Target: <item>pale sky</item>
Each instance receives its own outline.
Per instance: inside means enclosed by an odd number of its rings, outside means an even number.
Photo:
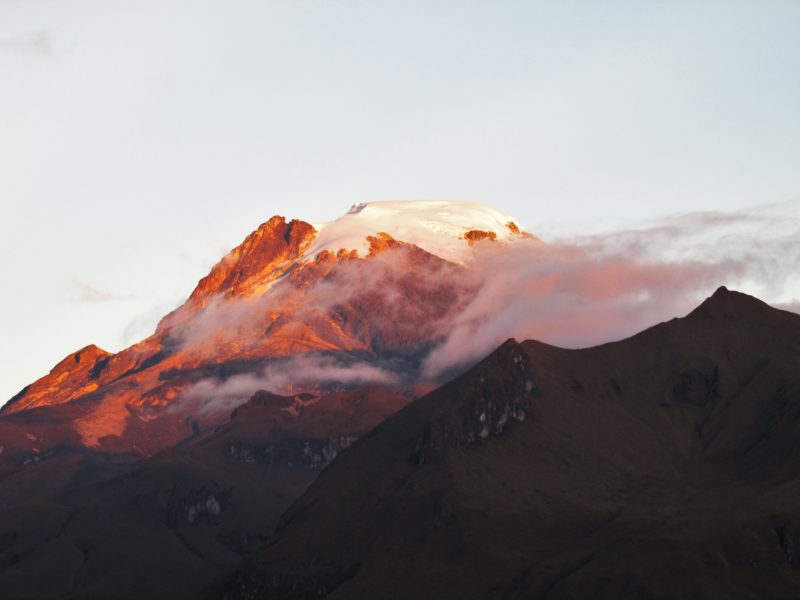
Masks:
[[[158,318],[182,301],[215,261],[273,213],[320,223],[343,214],[351,204],[368,200],[437,198],[477,200],[512,215],[534,233],[632,223],[676,212],[728,210],[800,199],[800,2],[774,0],[559,2],[449,1],[223,1],[0,0],[0,274],[4,287],[0,316],[0,404],[69,353],[91,342],[115,352],[150,333]]]

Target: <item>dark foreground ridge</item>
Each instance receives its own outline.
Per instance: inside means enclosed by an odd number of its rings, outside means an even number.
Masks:
[[[469,372],[392,416],[336,459],[282,517],[275,540],[205,593],[207,598],[243,599],[270,598],[655,598],[799,598],[800,590],[800,316],[777,310],[751,297],[722,288],[686,317],[658,325],[626,340],[585,350],[564,350],[536,342],[508,342]]]

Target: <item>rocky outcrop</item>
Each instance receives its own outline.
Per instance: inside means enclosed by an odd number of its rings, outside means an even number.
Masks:
[[[242,462],[272,466],[278,465],[293,468],[300,467],[308,469],[320,469],[326,466],[343,450],[355,441],[356,437],[345,434],[338,437],[326,440],[310,439],[289,439],[277,443],[256,445],[245,443],[231,443],[228,447],[228,454],[231,459]]]
[[[24,389],[1,408],[0,412],[6,412],[11,413],[45,404],[60,404],[68,401],[75,397],[89,393],[97,389],[98,385],[96,381],[98,372],[107,364],[112,354],[94,345],[89,345],[68,356],[56,365],[49,373]]]
[[[415,450],[414,461],[420,464],[436,459],[449,447],[460,447],[477,445],[486,438],[502,435],[513,421],[524,421],[530,413],[531,405],[530,395],[533,385],[530,357],[514,339],[508,341],[495,352],[489,360],[485,361],[464,376],[469,382],[459,381],[460,388],[468,390],[458,400],[442,405],[436,409],[430,422],[425,428]]]
[[[273,576],[260,565],[249,564],[234,573],[230,579],[211,588],[203,595],[204,600],[252,600],[268,598],[279,598],[285,600],[309,600],[319,598],[324,598],[354,576],[361,565],[355,564],[345,569],[313,564],[306,565],[306,570],[301,573],[282,573]]]
[[[497,237],[496,232],[477,229],[467,231],[464,235],[464,238],[472,245],[485,240],[496,241]]]
[[[167,503],[166,510],[166,519],[168,524],[173,527],[184,525],[204,522],[209,523],[216,523],[229,499],[230,492],[220,489],[218,485],[212,483],[204,487],[180,492],[175,488]]]
[[[299,220],[286,221],[283,216],[274,216],[249,235],[242,243],[230,252],[212,268],[208,275],[201,279],[185,304],[165,317],[158,326],[157,332],[162,333],[182,323],[208,304],[211,298],[219,296],[224,298],[251,294],[285,274],[286,270],[300,257],[316,236],[316,231],[312,225]]]

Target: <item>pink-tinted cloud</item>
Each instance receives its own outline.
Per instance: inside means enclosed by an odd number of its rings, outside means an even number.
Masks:
[[[212,347],[218,349],[232,342],[239,348],[249,348],[264,343],[270,336],[291,338],[294,330],[300,338],[304,326],[334,343],[347,339],[356,342],[374,342],[385,346],[402,345],[404,341],[432,340],[447,334],[452,313],[465,306],[478,284],[473,271],[426,254],[419,250],[401,247],[387,250],[367,259],[339,261],[332,269],[305,277],[286,276],[277,281],[262,295],[237,298],[215,297],[178,332],[182,347],[187,350]]]
[[[781,210],[747,211],[735,213],[700,213],[674,216],[638,229],[560,240],[545,245],[525,244],[486,247],[471,266],[484,282],[470,304],[454,318],[449,336],[426,358],[425,373],[432,378],[478,359],[509,337],[538,340],[566,347],[583,347],[623,338],[661,321],[685,314],[721,285],[754,293],[768,301],[779,298],[800,284],[795,275],[800,259],[800,203],[782,205]],[[797,304],[788,303],[784,307],[797,310]]]

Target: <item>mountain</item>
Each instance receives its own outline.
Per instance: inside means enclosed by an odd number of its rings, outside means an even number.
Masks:
[[[190,598],[270,540],[277,519],[339,452],[389,416],[448,377],[425,378],[420,375],[424,357],[448,333],[454,315],[476,292],[480,283],[468,262],[490,244],[540,243],[508,217],[478,204],[439,202],[361,204],[333,223],[314,225],[273,216],[209,271],[183,305],[163,318],[152,336],[114,355],[92,345],[67,356],[46,375],[13,397],[0,411],[0,589],[4,598]]]
[[[663,323],[626,340],[583,350],[567,350],[532,341],[509,341],[466,373],[396,413],[338,457],[281,518],[276,540],[206,594],[210,598],[615,598],[796,598],[800,596],[800,453],[800,316],[772,308],[749,296],[721,288],[687,317]]]
[[[22,390],[2,408],[3,417],[41,411],[30,419],[40,433],[23,445],[27,453],[41,458],[61,446],[66,436],[72,444],[113,455],[146,457],[225,420],[232,409],[263,387],[286,394],[301,391],[323,393],[375,383],[418,395],[420,360],[447,333],[452,315],[477,291],[478,283],[464,263],[486,243],[502,244],[535,239],[510,218],[479,204],[431,201],[370,203],[354,206],[343,218],[320,226],[276,216],[264,223],[211,269],[182,306],[163,318],[152,336],[114,355],[92,345],[65,358],[51,372]],[[41,429],[47,413],[60,422],[58,434]],[[62,405],[70,408],[44,411]]]
[[[484,321],[464,308],[483,298],[482,277],[507,250],[540,251],[542,243],[508,217],[478,204],[440,202],[359,204],[333,223],[318,225],[272,217],[212,268],[183,305],[163,318],[152,336],[114,355],[92,345],[73,353],[9,401],[0,412],[0,591],[9,599],[402,597],[531,598],[794,598],[800,596],[800,514],[796,507],[800,484],[800,317],[722,287],[688,316],[663,323],[625,340],[579,351],[510,339],[483,360],[431,370],[429,358],[457,343],[472,357]],[[451,336],[456,322],[467,320],[464,336]],[[515,291],[512,276],[498,282]]]
[[[194,598],[215,579],[239,565],[243,556],[267,543],[282,512],[346,446],[407,403],[407,398],[375,386],[321,396],[307,394],[281,396],[261,391],[236,409],[224,424],[148,459],[126,466],[96,464],[82,469],[80,478],[66,481],[47,465],[64,465],[63,461],[33,463],[23,473],[28,477],[37,477],[41,493],[19,496],[19,479],[5,478],[2,495],[8,505],[0,510],[0,587],[3,599],[108,598]],[[44,485],[55,473],[59,487]]]

